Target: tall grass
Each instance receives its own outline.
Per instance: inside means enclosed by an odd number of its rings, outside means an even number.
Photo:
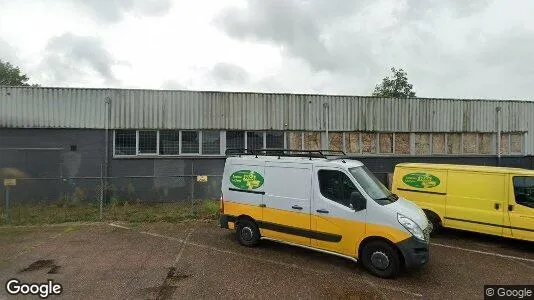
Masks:
[[[98,203],[84,204],[72,204],[66,205],[63,203],[54,204],[18,205],[10,208],[10,213],[11,225],[26,225],[49,224],[71,222],[112,221],[120,221],[134,223],[171,222],[178,222],[190,219],[217,219],[219,215],[219,202],[216,200],[203,200],[193,203],[154,203],[148,204],[144,203],[114,202],[103,207],[103,217],[101,221],[100,216],[100,209]],[[0,210],[0,225],[6,225],[5,209],[3,206]]]

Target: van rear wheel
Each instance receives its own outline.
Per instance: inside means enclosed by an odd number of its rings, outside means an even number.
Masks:
[[[245,246],[251,247],[256,246],[259,242],[261,236],[258,227],[255,222],[247,219],[242,219],[237,221],[236,232],[237,239],[239,243]]]
[[[376,276],[383,278],[392,278],[397,276],[401,268],[401,259],[399,253],[394,247],[387,243],[382,241],[371,241],[363,247],[360,258],[363,265],[369,272]]]

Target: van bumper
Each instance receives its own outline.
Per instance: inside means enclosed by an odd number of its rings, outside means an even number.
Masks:
[[[429,258],[429,244],[416,238],[413,236],[396,244],[403,255],[406,268],[415,268],[420,267],[424,265],[428,262]]]

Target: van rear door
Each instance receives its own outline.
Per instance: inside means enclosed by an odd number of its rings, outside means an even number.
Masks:
[[[263,210],[262,235],[279,240],[286,241],[308,246],[310,245],[310,220],[311,176],[312,168],[311,164],[307,164],[287,162],[273,162],[267,161],[265,168],[265,189],[264,202],[265,206]]]
[[[227,178],[222,183],[222,189],[224,200],[225,210],[235,216],[243,215],[247,215],[258,221],[262,221],[262,208],[264,204],[263,198],[265,193],[264,186],[265,161],[243,160],[227,160],[223,178]]]
[[[515,238],[534,241],[534,176],[511,175],[511,195],[507,209],[509,214],[512,236]]]

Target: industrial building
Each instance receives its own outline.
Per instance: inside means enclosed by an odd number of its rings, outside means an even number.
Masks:
[[[410,161],[461,163],[534,168],[534,101],[438,99],[417,98],[407,99],[390,99],[373,97],[293,94],[116,89],[49,88],[44,87],[0,87],[0,177],[14,177],[33,182],[49,180],[49,199],[57,195],[51,182],[70,180],[98,185],[99,178],[115,179],[116,190],[133,193],[131,187],[143,186],[143,198],[150,198],[154,201],[170,201],[187,197],[194,193],[197,197],[218,197],[226,148],[274,148],[342,150],[359,158],[386,183],[396,163]],[[208,182],[190,188],[188,179],[193,175],[208,175]]]

